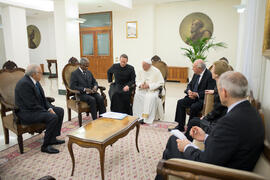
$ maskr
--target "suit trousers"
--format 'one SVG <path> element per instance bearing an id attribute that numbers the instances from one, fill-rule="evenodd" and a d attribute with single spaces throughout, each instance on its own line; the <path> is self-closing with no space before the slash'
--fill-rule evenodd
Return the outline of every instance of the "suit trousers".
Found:
<path id="1" fill-rule="evenodd" d="M 197 117 L 201 110 L 202 110 L 203 106 L 203 101 L 199 99 L 192 99 L 187 96 L 186 96 L 182 99 L 178 100 L 177 105 L 175 117 L 175 121 L 178 122 L 178 128 L 180 131 L 184 131 L 184 128 L 186 120 L 186 108 L 190 108 L 190 119 L 194 118 L 192 117 Z"/>
<path id="2" fill-rule="evenodd" d="M 42 123 L 46 124 L 46 128 L 43 145 L 41 146 L 46 147 L 52 142 L 55 141 L 57 135 L 58 137 L 61 133 L 61 129 L 63 120 L 64 112 L 63 108 L 59 107 L 52 107 L 53 111 L 54 109 L 55 114 L 53 114 L 47 111 L 24 112 L 20 112 L 17 114 L 18 116 L 21 120 L 22 124 L 29 125 L 29 124 Z M 19 116 L 23 114 L 23 118 L 20 117 L 22 116 Z"/>
<path id="3" fill-rule="evenodd" d="M 180 158 L 184 159 L 184 157 L 183 153 L 178 150 L 176 139 L 177 141 L 177 139 L 173 134 L 168 140 L 166 147 L 163 153 L 162 159 L 169 160 L 167 159 L 176 158 Z M 157 175 L 155 178 L 155 180 L 162 180 L 163 178 L 161 175 Z"/>
<path id="4" fill-rule="evenodd" d="M 98 110 L 99 114 L 101 114 L 106 112 L 106 109 L 104 103 L 104 98 L 98 93 L 95 93 L 91 94 L 81 94 L 80 96 L 80 100 L 86 102 L 90 107 L 90 112 L 93 120 L 96 119 L 97 119 L 97 112 Z"/>

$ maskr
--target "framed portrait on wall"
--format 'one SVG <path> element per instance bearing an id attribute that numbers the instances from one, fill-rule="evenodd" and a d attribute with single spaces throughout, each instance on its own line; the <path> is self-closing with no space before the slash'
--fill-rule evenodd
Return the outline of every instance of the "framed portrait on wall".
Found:
<path id="1" fill-rule="evenodd" d="M 265 21 L 264 30 L 263 49 L 263 55 L 269 58 L 270 58 L 270 0 L 267 0 L 266 11 Z"/>
<path id="2" fill-rule="evenodd" d="M 129 38 L 138 38 L 138 32 L 137 21 L 129 21 L 127 22 L 126 23 L 126 37 Z"/>

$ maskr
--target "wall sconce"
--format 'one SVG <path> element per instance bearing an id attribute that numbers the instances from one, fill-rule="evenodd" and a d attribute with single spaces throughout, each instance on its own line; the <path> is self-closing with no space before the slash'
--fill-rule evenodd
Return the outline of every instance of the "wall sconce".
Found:
<path id="1" fill-rule="evenodd" d="M 70 18 L 71 21 L 79 23 L 84 23 L 86 20 L 87 19 L 79 18 Z"/>
<path id="2" fill-rule="evenodd" d="M 243 13 L 246 9 L 246 5 L 242 4 L 238 5 L 236 5 L 232 7 L 236 8 L 238 13 Z"/>

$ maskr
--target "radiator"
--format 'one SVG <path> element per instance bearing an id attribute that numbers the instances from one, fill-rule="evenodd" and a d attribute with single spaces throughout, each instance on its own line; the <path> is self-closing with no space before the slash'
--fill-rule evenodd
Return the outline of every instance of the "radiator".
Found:
<path id="1" fill-rule="evenodd" d="M 169 66 L 168 69 L 168 75 L 167 80 L 170 81 L 178 81 L 182 83 L 184 83 L 188 82 L 188 67 L 179 67 Z"/>

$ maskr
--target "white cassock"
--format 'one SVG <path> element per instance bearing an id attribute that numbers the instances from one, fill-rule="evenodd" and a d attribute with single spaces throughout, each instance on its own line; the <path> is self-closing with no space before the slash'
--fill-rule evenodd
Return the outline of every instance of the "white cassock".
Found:
<path id="1" fill-rule="evenodd" d="M 164 86 L 164 80 L 160 70 L 153 66 L 151 66 L 148 70 L 148 71 L 141 70 L 137 75 L 136 80 L 136 90 L 134 98 L 133 109 L 133 115 L 144 119 L 144 122 L 150 124 L 156 119 L 163 119 L 163 115 L 164 115 L 163 111 L 162 102 L 160 98 L 158 97 L 159 91 L 157 88 L 161 87 L 159 86 Z M 142 89 L 138 87 L 144 83 L 144 82 L 148 84 L 149 85 L 149 89 Z"/>

